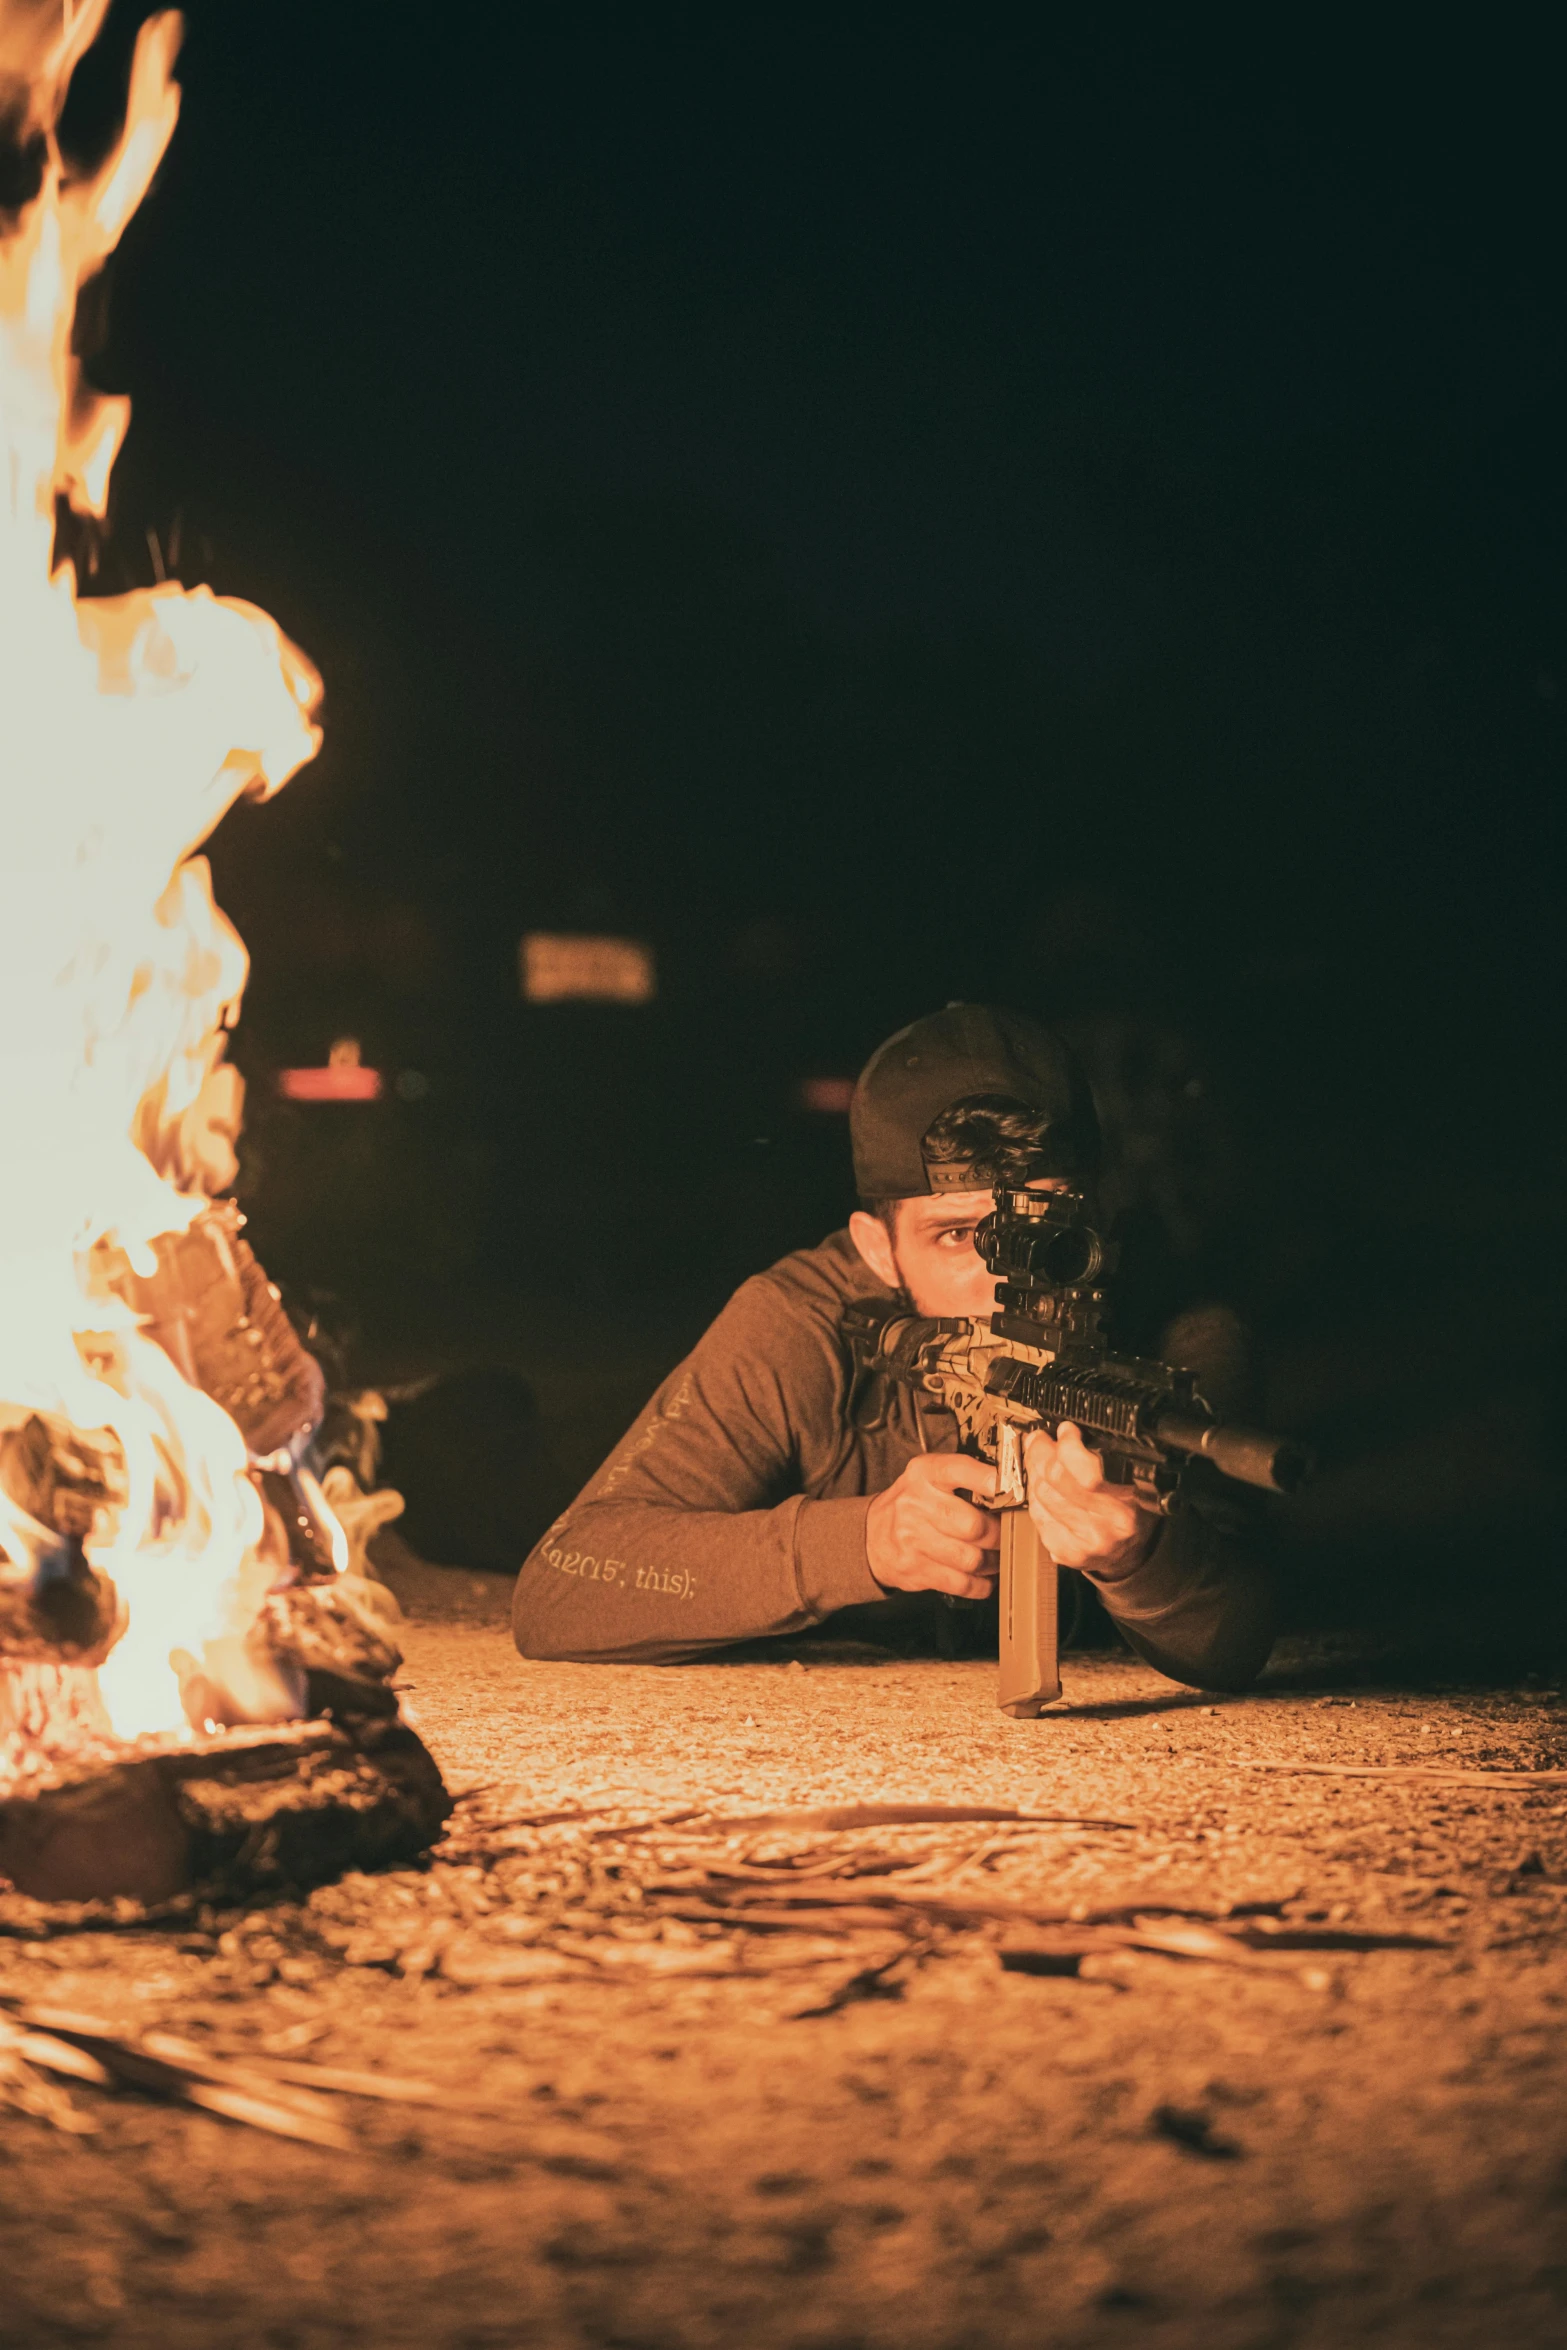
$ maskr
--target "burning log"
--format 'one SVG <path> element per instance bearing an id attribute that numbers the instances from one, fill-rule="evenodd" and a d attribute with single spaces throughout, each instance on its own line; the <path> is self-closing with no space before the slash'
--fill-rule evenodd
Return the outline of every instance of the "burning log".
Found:
<path id="1" fill-rule="evenodd" d="M 78 1541 L 91 1532 L 98 1509 L 122 1504 L 125 1497 L 123 1463 L 98 1450 L 77 1432 L 32 1412 L 23 1422 L 0 1433 L 0 1481 L 14 1501 L 61 1537 Z"/>
<path id="2" fill-rule="evenodd" d="M 244 1216 L 232 1200 L 215 1201 L 183 1232 L 161 1236 L 155 1245 L 157 1269 L 151 1276 L 138 1276 L 128 1264 L 116 1265 L 109 1276 L 114 1291 L 129 1303 L 190 1385 L 213 1399 L 239 1427 L 253 1458 L 272 1456 L 306 1442 L 322 1418 L 325 1396 L 322 1370 L 296 1334 L 273 1286 L 243 1235 Z"/>
<path id="3" fill-rule="evenodd" d="M 107 1288 L 129 1305 L 187 1382 L 217 1403 L 243 1434 L 265 1519 L 264 1544 L 269 1558 L 307 1579 L 331 1578 L 347 1560 L 320 1487 L 299 1462 L 323 1416 L 326 1388 L 320 1366 L 298 1336 L 273 1285 L 243 1235 L 244 1217 L 233 1200 L 216 1200 L 182 1233 L 162 1236 L 155 1244 L 156 1270 L 139 1276 L 124 1259 L 111 1259 L 99 1272 Z"/>
<path id="4" fill-rule="evenodd" d="M 0 1544 L 0 1656 L 10 1660 L 88 1666 L 101 1662 L 126 1624 L 126 1610 L 112 1581 L 89 1564 L 82 1544 L 99 1510 L 123 1500 L 122 1466 L 62 1424 L 33 1413 L 0 1433 L 0 1490 L 13 1506 L 8 1513 L 11 1550 Z"/>
<path id="5" fill-rule="evenodd" d="M 436 1838 L 452 1807 L 435 1764 L 414 1731 L 398 1719 L 359 1717 L 338 1722 L 312 1721 L 206 1735 L 119 1760 L 58 1764 L 51 1774 L 0 1800 L 0 1871 L 20 1892 L 47 1902 L 124 1897 L 152 1906 L 191 1889 L 244 1895 L 318 1883 L 351 1868 L 368 1868 L 416 1858 Z"/>
<path id="6" fill-rule="evenodd" d="M 202 1736 L 176 1753 L 128 1756 L 116 1748 L 84 1668 L 102 1663 L 125 1624 L 127 1611 L 112 1581 L 89 1565 L 83 1542 L 124 1500 L 123 1463 L 67 1426 L 33 1413 L 0 1434 L 0 1484 L 12 1503 L 11 1523 L 38 1528 L 26 1569 L 0 1558 L 0 1649 L 9 1670 L 12 1757 L 26 1755 L 26 1782 L 0 1804 L 0 1874 L 33 1898 L 70 1900 L 125 1896 L 152 1903 L 197 1885 L 246 1891 L 318 1880 L 344 1867 L 412 1857 L 435 1837 L 450 1807 L 433 1761 L 399 1716 L 391 1681 L 402 1660 L 397 1646 L 355 1606 L 339 1579 L 330 1509 L 293 1460 L 319 1419 L 324 1383 L 240 1231 L 239 1211 L 224 1201 L 158 1247 L 156 1271 L 142 1278 L 116 1266 L 110 1283 L 189 1381 L 222 1405 L 246 1438 L 265 1518 L 260 1548 L 281 1580 L 262 1600 L 241 1645 L 252 1674 L 224 1674 L 212 1652 L 173 1651 L 185 1715 Z M 309 1726 L 246 1733 L 255 1686 L 290 1689 Z"/>
<path id="7" fill-rule="evenodd" d="M 274 1591 L 265 1603 L 252 1635 L 274 1660 L 292 1665 L 304 1675 L 309 1712 L 351 1721 L 396 1714 L 398 1704 L 389 1684 L 402 1661 L 401 1651 L 377 1628 L 361 1617 L 338 1586 L 301 1584 Z"/>

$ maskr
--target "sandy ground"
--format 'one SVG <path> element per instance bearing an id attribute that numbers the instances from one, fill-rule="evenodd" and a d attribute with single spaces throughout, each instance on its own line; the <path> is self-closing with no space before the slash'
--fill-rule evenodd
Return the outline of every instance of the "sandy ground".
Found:
<path id="1" fill-rule="evenodd" d="M 957 2350 L 996 2344 L 1274 2346 L 1559 2344 L 1567 2335 L 1566 1789 L 1280 1774 L 1254 1765 L 1309 1760 L 1457 1770 L 1567 1764 L 1567 1722 L 1553 1688 L 1400 1687 L 1390 1665 L 1287 1651 L 1256 1696 L 1210 1701 L 1119 1657 L 1069 1662 L 1063 1710 L 1033 1725 L 1001 1718 L 985 1664 L 831 1662 L 807 1644 L 792 1661 L 665 1670 L 523 1666 L 504 1636 L 504 1590 L 481 1578 L 406 1577 L 407 1702 L 465 1801 L 437 1864 L 174 1934 L 141 1931 L 0 1941 L 2 1988 L 209 2042 L 421 2077 L 449 2094 L 440 2107 L 339 2100 L 352 2151 L 297 2144 L 134 2096 L 76 2092 L 90 2136 L 1 2112 L 0 2339 L 8 2344 L 566 2346 Z M 622 1844 L 595 1825 L 695 1805 L 720 1813 L 864 1801 L 978 1803 L 1130 1824 L 904 1827 L 827 1838 L 833 1864 L 917 1868 L 917 1881 L 1026 1902 L 1283 1903 L 1293 1921 L 1426 1934 L 1439 1948 L 1280 1955 L 1225 1967 L 1138 1951 L 1090 1961 L 1087 1979 L 1005 1972 L 993 1929 L 935 1928 L 912 1959 L 894 1933 L 730 1935 L 721 1924 L 643 1923 L 646 1889 L 725 1854 L 766 1862 L 825 1847 L 822 1834 L 667 1827 Z M 828 2013 L 804 2013 L 890 1957 L 899 1961 Z M 625 1967 L 607 1966 L 600 1900 L 612 1902 Z M 520 1829 L 516 1821 L 597 1805 L 592 1821 Z"/>

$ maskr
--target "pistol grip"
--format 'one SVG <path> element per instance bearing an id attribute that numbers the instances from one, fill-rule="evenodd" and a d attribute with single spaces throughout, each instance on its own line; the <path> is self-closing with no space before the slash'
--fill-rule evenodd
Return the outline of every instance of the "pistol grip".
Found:
<path id="1" fill-rule="evenodd" d="M 1061 1694 L 1058 1664 L 1058 1570 L 1039 1537 L 1026 1506 L 1001 1511 L 1000 1584 L 1000 1666 L 998 1700 L 1001 1710 L 1015 1718 L 1031 1718 Z"/>

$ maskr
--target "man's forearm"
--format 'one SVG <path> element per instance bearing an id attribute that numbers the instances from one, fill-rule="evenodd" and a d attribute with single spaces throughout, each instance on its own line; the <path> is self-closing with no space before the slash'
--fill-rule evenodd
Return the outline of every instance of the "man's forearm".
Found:
<path id="1" fill-rule="evenodd" d="M 811 1501 L 797 1495 L 770 1509 L 726 1513 L 644 1502 L 580 1501 L 537 1545 L 521 1569 L 513 1604 L 517 1646 L 529 1659 L 674 1663 L 741 1640 L 802 1630 L 843 1606 L 883 1596 L 865 1561 L 865 1498 Z"/>

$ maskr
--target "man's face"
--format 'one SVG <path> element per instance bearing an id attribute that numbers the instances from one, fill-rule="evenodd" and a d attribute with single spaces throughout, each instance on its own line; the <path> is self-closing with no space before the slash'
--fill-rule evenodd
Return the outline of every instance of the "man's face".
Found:
<path id="1" fill-rule="evenodd" d="M 993 1195 L 987 1190 L 910 1199 L 897 1203 L 895 1232 L 890 1234 L 881 1219 L 859 1211 L 850 1220 L 850 1232 L 862 1257 L 885 1287 L 905 1290 L 920 1316 L 983 1317 L 995 1309 L 995 1281 L 975 1250 L 974 1236 L 980 1221 L 992 1211 Z"/>
<path id="2" fill-rule="evenodd" d="M 849 1231 L 860 1254 L 884 1286 L 905 1291 L 920 1316 L 983 1318 L 995 1309 L 995 1281 L 975 1249 L 974 1238 L 978 1225 L 993 1210 L 994 1195 L 987 1190 L 908 1199 L 897 1203 L 893 1233 L 880 1218 L 859 1210 L 850 1217 Z M 1053 1192 L 1070 1188 L 1063 1180 L 1044 1180 L 1029 1187 Z"/>

